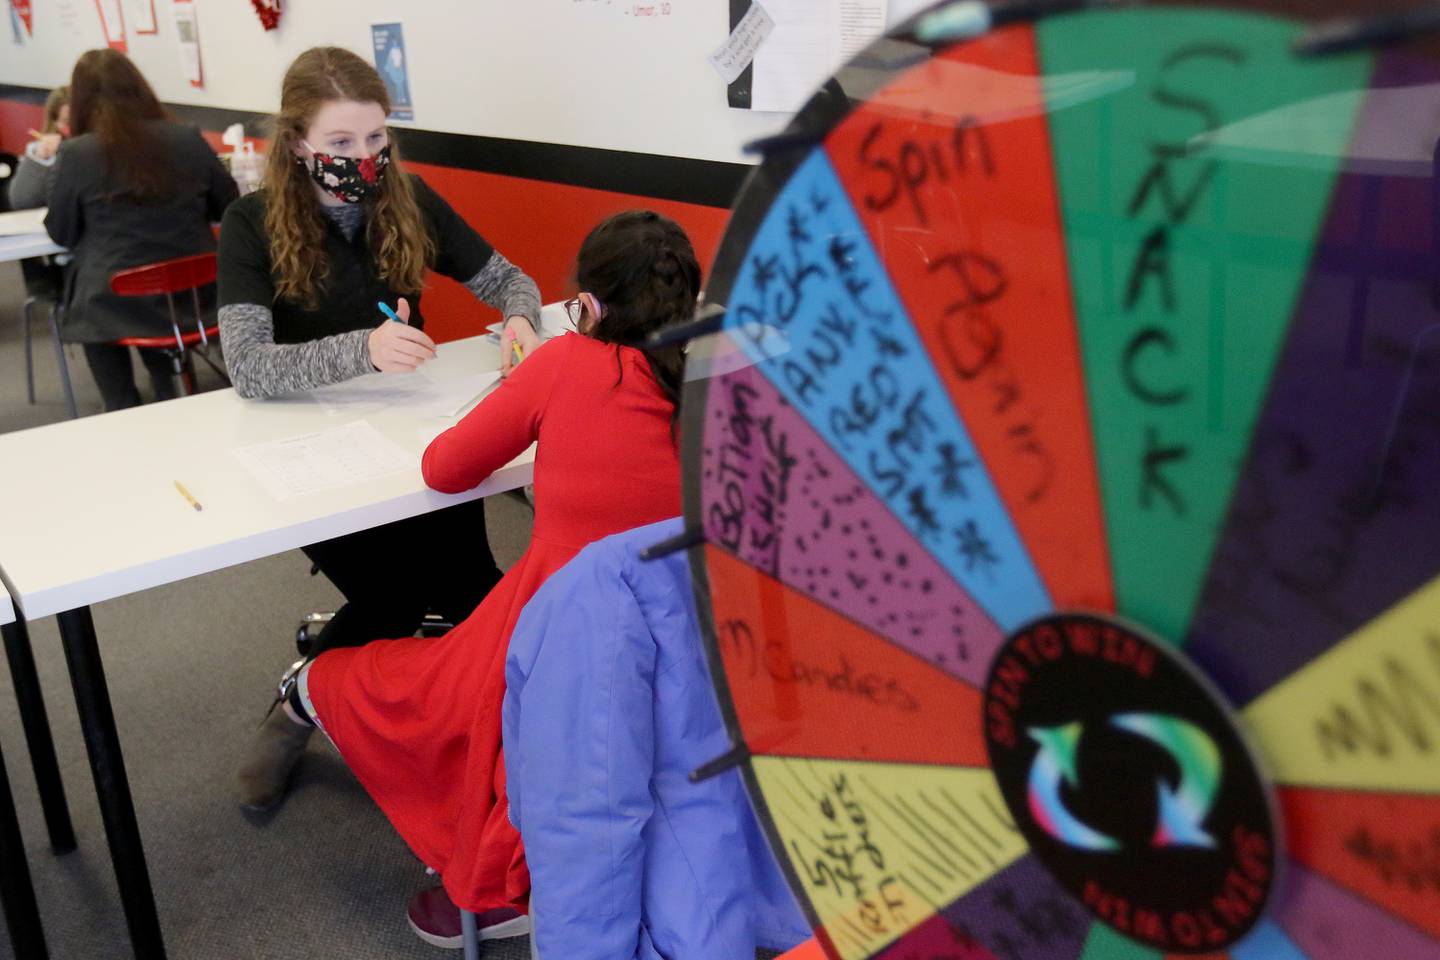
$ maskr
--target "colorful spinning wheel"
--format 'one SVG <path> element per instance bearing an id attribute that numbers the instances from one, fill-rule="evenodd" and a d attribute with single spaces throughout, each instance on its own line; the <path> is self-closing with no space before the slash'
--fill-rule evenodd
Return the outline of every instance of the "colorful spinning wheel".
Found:
<path id="1" fill-rule="evenodd" d="M 963 3 L 929 13 L 875 44 L 827 85 L 770 147 L 739 201 L 706 295 L 724 327 L 691 343 L 685 404 L 686 515 L 705 542 L 691 553 L 717 688 L 756 809 L 830 957 L 1107 960 L 1201 954 L 1245 960 L 1433 960 L 1440 955 L 1440 416 L 1432 159 L 1440 124 L 1440 65 L 1393 51 L 1297 57 L 1297 23 L 1231 10 L 1172 7 L 1081 10 L 1000 24 L 960 42 L 934 38 L 985 11 Z"/>

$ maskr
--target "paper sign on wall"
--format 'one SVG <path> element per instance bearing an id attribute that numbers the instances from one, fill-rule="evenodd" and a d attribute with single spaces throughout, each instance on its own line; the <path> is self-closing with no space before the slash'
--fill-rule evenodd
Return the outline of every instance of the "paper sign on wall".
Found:
<path id="1" fill-rule="evenodd" d="M 751 106 L 753 110 L 791 112 L 797 110 L 836 69 L 883 32 L 887 14 L 887 0 L 766 0 L 766 10 L 774 21 L 774 29 L 755 54 Z"/>
<path id="2" fill-rule="evenodd" d="M 413 101 L 408 79 L 408 67 L 401 23 L 372 24 L 372 35 L 375 65 L 387 89 L 391 103 L 390 120 L 410 121 L 414 119 Z"/>
<path id="3" fill-rule="evenodd" d="M 95 0 L 96 9 L 100 19 L 103 33 L 107 44 L 110 48 L 123 52 L 127 52 L 127 44 L 124 18 L 120 0 Z"/>
<path id="4" fill-rule="evenodd" d="M 758 48 L 774 28 L 774 21 L 757 1 L 750 8 L 731 33 L 727 41 L 721 48 L 710 55 L 709 61 L 727 84 L 733 83 L 752 61 Z"/>
<path id="5" fill-rule="evenodd" d="M 158 28 L 154 4 L 154 0 L 127 0 L 126 4 L 130 27 L 133 33 L 140 35 L 152 35 L 158 33 Z"/>
<path id="6" fill-rule="evenodd" d="M 61 33 L 76 41 L 84 43 L 86 48 L 94 45 L 93 30 L 87 29 L 91 24 L 87 17 L 82 25 L 82 2 L 87 11 L 90 4 L 81 0 L 54 0 L 54 20 L 58 23 Z"/>
<path id="7" fill-rule="evenodd" d="M 203 87 L 203 77 L 197 15 L 193 0 L 173 0 L 173 15 L 175 19 L 182 71 L 193 87 Z"/>
<path id="8" fill-rule="evenodd" d="M 11 19 L 17 43 L 22 43 L 25 37 L 33 36 L 33 16 L 31 0 L 11 0 Z"/>

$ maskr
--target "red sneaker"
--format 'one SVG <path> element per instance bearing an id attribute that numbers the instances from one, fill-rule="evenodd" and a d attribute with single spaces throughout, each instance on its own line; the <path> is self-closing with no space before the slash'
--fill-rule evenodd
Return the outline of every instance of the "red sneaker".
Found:
<path id="1" fill-rule="evenodd" d="M 449 949 L 463 949 L 463 940 L 460 910 L 451 900 L 442 885 L 420 891 L 412 898 L 407 908 L 407 919 L 412 929 L 420 939 L 434 946 Z M 481 912 L 476 915 L 478 933 L 481 940 L 516 937 L 528 934 L 530 927 L 528 916 L 513 908 L 504 907 Z"/>

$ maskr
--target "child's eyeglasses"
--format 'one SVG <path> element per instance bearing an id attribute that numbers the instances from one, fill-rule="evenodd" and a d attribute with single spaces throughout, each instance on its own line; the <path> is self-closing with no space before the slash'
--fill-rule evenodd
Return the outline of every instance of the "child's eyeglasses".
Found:
<path id="1" fill-rule="evenodd" d="M 606 307 L 591 293 L 582 291 L 573 298 L 564 302 L 564 307 L 571 323 L 578 331 L 582 317 L 588 313 L 594 323 L 598 323 L 606 314 Z"/>

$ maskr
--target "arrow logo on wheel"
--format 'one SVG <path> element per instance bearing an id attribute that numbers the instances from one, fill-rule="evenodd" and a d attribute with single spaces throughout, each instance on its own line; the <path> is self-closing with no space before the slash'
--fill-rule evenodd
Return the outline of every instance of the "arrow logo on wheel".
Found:
<path id="1" fill-rule="evenodd" d="M 1151 847 L 1216 847 L 1216 839 L 1202 827 L 1218 793 L 1222 763 L 1219 749 L 1205 731 L 1179 718 L 1159 714 L 1133 713 L 1111 717 L 1111 725 L 1154 742 L 1174 759 L 1180 770 L 1179 785 L 1173 788 L 1162 778 L 1157 785 L 1158 822 L 1151 840 Z M 1122 846 L 1116 839 L 1085 824 L 1068 810 L 1061 795 L 1061 785 L 1068 784 L 1074 791 L 1080 788 L 1076 757 L 1084 726 L 1079 721 L 1056 727 L 1027 729 L 1028 735 L 1040 745 L 1030 770 L 1028 799 L 1031 815 L 1043 831 L 1074 848 L 1097 851 L 1116 851 Z"/>
<path id="2" fill-rule="evenodd" d="M 1111 719 L 1112 725 L 1150 740 L 1170 754 L 1181 770 L 1179 786 L 1173 789 L 1162 779 L 1158 785 L 1159 818 L 1151 843 L 1152 847 L 1191 846 L 1213 848 L 1217 842 L 1202 826 L 1218 794 L 1222 764 L 1220 750 L 1206 733 L 1194 725 L 1174 717 L 1156 714 L 1136 713 L 1117 715 Z"/>
<path id="3" fill-rule="evenodd" d="M 1060 795 L 1062 781 L 1078 789 L 1076 754 L 1083 727 L 1079 721 L 1051 728 L 1031 728 L 1027 732 L 1040 746 L 1030 771 L 1029 788 L 1030 811 L 1035 820 L 1044 830 L 1067 844 L 1081 849 L 1111 851 L 1119 849 L 1119 843 L 1113 838 L 1084 824 L 1066 808 Z"/>

